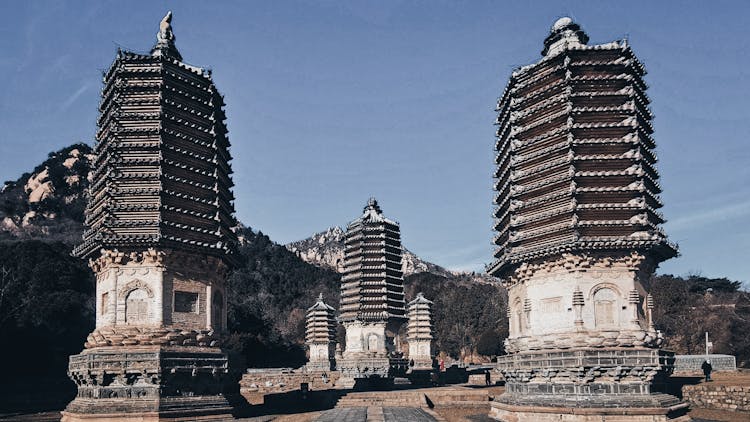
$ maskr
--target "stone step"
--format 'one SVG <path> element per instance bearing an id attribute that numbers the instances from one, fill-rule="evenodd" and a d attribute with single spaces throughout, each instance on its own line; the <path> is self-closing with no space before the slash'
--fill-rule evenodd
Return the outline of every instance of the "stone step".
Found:
<path id="1" fill-rule="evenodd" d="M 368 392 L 350 393 L 340 398 L 335 407 L 360 407 L 379 406 L 402 407 L 426 407 L 426 401 L 423 393 L 407 393 L 395 391 L 389 392 Z"/>
<path id="2" fill-rule="evenodd" d="M 462 400 L 460 401 L 442 401 L 434 404 L 434 408 L 485 408 L 489 409 L 491 401 L 476 401 Z"/>

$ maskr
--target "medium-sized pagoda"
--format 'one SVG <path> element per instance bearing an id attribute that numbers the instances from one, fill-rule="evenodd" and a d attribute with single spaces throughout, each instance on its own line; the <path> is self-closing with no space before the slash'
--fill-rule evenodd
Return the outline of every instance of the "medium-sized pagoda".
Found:
<path id="1" fill-rule="evenodd" d="M 343 360 L 336 363 L 344 377 L 353 378 L 390 377 L 397 372 L 402 372 L 405 368 L 403 359 L 397 357 L 396 339 L 399 328 L 406 318 L 405 314 L 402 263 L 402 250 L 399 224 L 384 216 L 376 200 L 372 197 L 366 205 L 362 215 L 347 226 L 345 241 L 344 272 L 341 283 L 340 319 L 346 330 L 346 347 L 343 353 Z"/>
<path id="2" fill-rule="evenodd" d="M 432 368 L 432 352 L 433 332 L 431 311 L 433 302 L 424 297 L 423 293 L 420 292 L 415 299 L 409 302 L 407 306 L 408 324 L 406 331 L 409 353 L 410 366 L 415 369 Z"/>

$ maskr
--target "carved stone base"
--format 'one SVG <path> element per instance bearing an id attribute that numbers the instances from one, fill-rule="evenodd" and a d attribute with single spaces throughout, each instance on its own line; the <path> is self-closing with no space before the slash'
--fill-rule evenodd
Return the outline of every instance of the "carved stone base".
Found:
<path id="1" fill-rule="evenodd" d="M 363 354 L 362 356 L 352 356 L 346 357 L 336 363 L 337 370 L 341 372 L 343 378 L 361 379 L 364 378 L 391 378 L 405 375 L 408 368 L 408 360 L 401 358 L 391 358 L 384 356 L 368 356 Z"/>
<path id="2" fill-rule="evenodd" d="M 306 371 L 311 372 L 325 372 L 332 371 L 336 370 L 336 364 L 335 360 L 331 359 L 329 360 L 322 360 L 308 361 L 304 367 Z"/>
<path id="3" fill-rule="evenodd" d="M 674 358 L 672 353 L 657 349 L 641 348 L 585 348 L 574 349 L 519 352 L 499 358 L 498 365 L 506 380 L 506 393 L 496 398 L 492 405 L 490 416 L 498 420 L 510 422 L 542 421 L 656 421 L 681 420 L 688 406 L 675 397 L 664 393 L 667 377 L 671 372 Z"/>
<path id="4" fill-rule="evenodd" d="M 133 346 L 129 347 L 102 347 L 84 350 L 81 354 L 70 357 L 69 375 L 78 386 L 78 396 L 69 404 L 63 413 L 63 421 L 134 420 L 231 420 L 232 407 L 225 397 L 225 388 L 228 377 L 228 358 L 220 349 L 209 347 L 185 347 Z"/>

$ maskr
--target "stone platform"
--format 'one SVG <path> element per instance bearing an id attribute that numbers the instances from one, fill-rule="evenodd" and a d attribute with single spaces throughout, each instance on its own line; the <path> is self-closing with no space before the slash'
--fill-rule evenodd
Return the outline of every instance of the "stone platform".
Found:
<path id="1" fill-rule="evenodd" d="M 507 422 L 550 422 L 554 421 L 587 422 L 645 422 L 690 421 L 689 417 L 685 415 L 688 410 L 688 404 L 681 402 L 673 396 L 665 394 L 654 394 L 647 397 L 612 397 L 606 400 L 599 399 L 587 404 L 586 398 L 559 396 L 555 398 L 526 396 L 515 400 L 507 395 L 501 396 L 491 403 L 490 417 L 496 420 Z"/>
<path id="2" fill-rule="evenodd" d="M 232 407 L 225 396 L 225 391 L 228 374 L 228 358 L 219 348 L 209 347 L 117 346 L 88 349 L 70 358 L 69 375 L 78 386 L 78 394 L 63 412 L 62 422 L 97 421 L 222 420 L 232 419 Z"/>

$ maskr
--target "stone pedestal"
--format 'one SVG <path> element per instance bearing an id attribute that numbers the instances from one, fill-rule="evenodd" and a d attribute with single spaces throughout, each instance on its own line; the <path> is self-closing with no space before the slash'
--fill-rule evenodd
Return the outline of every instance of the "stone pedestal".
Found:
<path id="1" fill-rule="evenodd" d="M 101 256 L 89 262 L 97 277 L 97 310 L 96 329 L 88 336 L 83 353 L 70 357 L 69 375 L 79 388 L 77 396 L 64 411 L 63 421 L 96 420 L 230 420 L 232 408 L 224 395 L 228 374 L 228 357 L 219 347 L 219 334 L 226 325 L 226 301 L 223 293 L 226 265 L 218 258 L 190 254 L 178 251 L 149 249 L 141 252 L 122 253 L 115 250 L 101 250 Z"/>
<path id="2" fill-rule="evenodd" d="M 336 362 L 337 368 L 341 373 L 343 378 L 359 379 L 364 378 L 391 378 L 395 376 L 403 376 L 406 372 L 408 365 L 407 359 L 392 356 L 395 350 L 394 343 L 395 332 L 400 322 L 370 322 L 353 321 L 344 323 L 346 330 L 346 347 L 341 360 Z"/>
<path id="3" fill-rule="evenodd" d="M 131 421 L 186 420 L 232 420 L 232 408 L 224 395 L 228 372 L 228 358 L 220 349 L 212 347 L 158 346 L 131 346 L 127 347 L 103 347 L 84 350 L 81 354 L 70 357 L 69 374 L 78 387 L 78 396 L 64 409 L 62 421 Z"/>
<path id="4" fill-rule="evenodd" d="M 605 255 L 584 254 L 580 255 L 564 254 L 562 258 L 541 263 L 520 265 L 509 287 L 510 335 L 504 344 L 508 355 L 499 358 L 498 367 L 506 379 L 506 393 L 495 399 L 490 416 L 498 420 L 519 422 L 555 420 L 656 421 L 680 418 L 688 408 L 673 396 L 664 393 L 667 380 L 673 369 L 674 357 L 671 352 L 660 350 L 661 334 L 655 330 L 651 316 L 653 305 L 646 288 L 654 266 L 653 261 L 638 253 Z"/>
<path id="5" fill-rule="evenodd" d="M 314 344 L 308 344 L 310 357 L 305 367 L 308 371 L 330 371 L 336 369 L 335 350 L 336 343 Z"/>
<path id="6" fill-rule="evenodd" d="M 506 379 L 506 393 L 496 398 L 492 405 L 490 416 L 500 421 L 546 421 L 575 420 L 650 421 L 671 420 L 683 416 L 688 406 L 675 397 L 661 392 L 666 390 L 665 386 L 674 358 L 671 353 L 656 349 L 640 348 L 613 348 L 604 350 L 598 349 L 558 350 L 527 352 L 501 357 L 498 364 Z"/>

